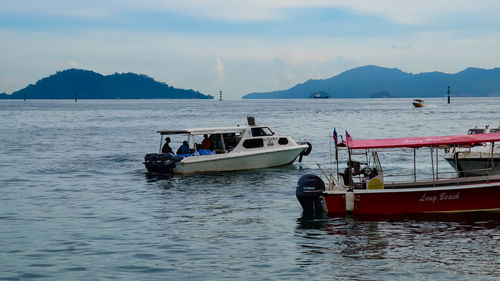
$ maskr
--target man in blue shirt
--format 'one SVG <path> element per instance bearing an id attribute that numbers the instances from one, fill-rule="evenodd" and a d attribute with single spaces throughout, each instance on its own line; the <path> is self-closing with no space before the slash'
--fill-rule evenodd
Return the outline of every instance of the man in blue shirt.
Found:
<path id="1" fill-rule="evenodd" d="M 183 141 L 183 143 L 179 148 L 176 153 L 177 154 L 190 154 L 190 152 L 189 145 L 187 141 Z"/>

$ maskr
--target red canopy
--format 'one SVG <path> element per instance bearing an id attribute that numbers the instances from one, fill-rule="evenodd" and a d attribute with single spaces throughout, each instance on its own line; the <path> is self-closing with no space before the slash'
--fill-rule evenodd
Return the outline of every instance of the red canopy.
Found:
<path id="1" fill-rule="evenodd" d="M 405 148 L 403 147 L 412 148 L 448 145 L 452 146 L 455 145 L 471 145 L 479 143 L 500 141 L 500 131 L 495 133 L 465 135 L 443 136 L 420 137 L 406 138 L 382 139 L 374 139 L 358 140 L 348 139 L 346 142 L 347 147 L 351 149 L 364 149 L 387 148 Z"/>

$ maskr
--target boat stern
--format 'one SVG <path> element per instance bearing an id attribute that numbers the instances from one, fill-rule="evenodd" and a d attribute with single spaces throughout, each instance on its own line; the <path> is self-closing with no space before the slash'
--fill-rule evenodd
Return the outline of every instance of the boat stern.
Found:
<path id="1" fill-rule="evenodd" d="M 325 190 L 325 184 L 321 178 L 315 175 L 311 174 L 306 174 L 301 177 L 298 182 L 296 188 L 296 196 L 301 205 L 303 209 L 304 213 L 320 214 L 326 212 L 326 207 L 323 200 L 323 193 Z"/>

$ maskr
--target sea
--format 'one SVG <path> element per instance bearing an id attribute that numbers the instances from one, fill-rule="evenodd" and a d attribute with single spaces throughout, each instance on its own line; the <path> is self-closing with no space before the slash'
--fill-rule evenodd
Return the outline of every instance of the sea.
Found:
<path id="1" fill-rule="evenodd" d="M 450 105 L 445 98 L 428 98 L 423 108 L 412 108 L 412 99 L 314 99 L 292 100 L 90 100 L 0 100 L 0 280 L 500 280 L 500 214 L 453 215 L 441 217 L 370 218 L 315 216 L 304 214 L 295 194 L 297 181 L 304 174 L 319 174 L 318 162 L 327 170 L 336 171 L 337 167 L 332 151 L 333 129 L 344 138 L 346 130 L 353 138 L 389 138 L 465 134 L 470 127 L 487 125 L 498 127 L 500 120 L 500 98 L 452 98 Z M 298 141 L 309 141 L 312 145 L 312 153 L 290 166 L 250 171 L 190 175 L 156 176 L 148 174 L 143 164 L 145 154 L 159 151 L 160 143 L 159 130 L 245 125 L 247 116 L 255 116 L 256 123 L 268 126 L 279 135 L 288 135 Z M 404 174 L 412 171 L 412 164 L 402 151 L 393 151 L 394 155 L 381 157 L 382 166 L 388 171 Z M 439 172 L 454 172 L 439 154 Z M 422 176 L 428 176 L 429 164 L 418 162 L 417 167 Z M 173 136 L 171 146 L 175 151 L 184 139 Z M 430 158 L 430 151 L 422 149 L 418 154 Z M 345 158 L 341 154 L 339 166 L 345 168 Z"/>

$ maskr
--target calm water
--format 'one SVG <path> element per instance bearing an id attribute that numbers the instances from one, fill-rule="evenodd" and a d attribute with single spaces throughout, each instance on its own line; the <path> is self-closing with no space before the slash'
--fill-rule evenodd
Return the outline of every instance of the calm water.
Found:
<path id="1" fill-rule="evenodd" d="M 448 106 L 445 99 L 427 99 L 425 108 L 413 109 L 409 99 L 354 100 L 202 101 L 123 101 L 0 101 L 0 280 L 36 279 L 51 280 L 286 280 L 457 280 L 500 280 L 500 216 L 454 216 L 437 219 L 408 218 L 370 221 L 353 218 L 303 218 L 301 207 L 295 197 L 295 185 L 301 174 L 318 172 L 316 162 L 329 164 L 330 134 L 335 126 L 340 133 L 347 129 L 354 138 L 382 138 L 412 136 L 459 134 L 476 125 L 497 125 L 500 120 L 500 99 L 455 99 Z M 314 151 L 301 162 L 288 167 L 246 172 L 158 178 L 148 176 L 142 163 L 144 154 L 158 151 L 159 139 L 155 130 L 245 124 L 247 115 L 255 115 L 257 123 L 266 124 L 279 133 L 310 141 Z M 407 169 L 397 156 L 381 164 L 389 169 Z M 176 139 L 172 146 L 175 150 L 182 140 Z M 443 160 L 439 168 L 449 169 Z"/>

